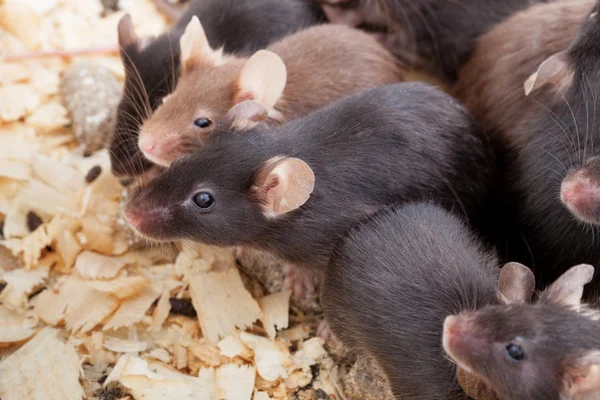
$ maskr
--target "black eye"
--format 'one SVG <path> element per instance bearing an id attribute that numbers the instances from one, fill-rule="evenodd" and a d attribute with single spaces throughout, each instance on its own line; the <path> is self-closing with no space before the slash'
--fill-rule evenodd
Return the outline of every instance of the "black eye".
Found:
<path id="1" fill-rule="evenodd" d="M 197 194 L 193 197 L 193 199 L 194 203 L 200 208 L 204 210 L 208 210 L 208 209 L 212 208 L 215 203 L 215 201 L 211 193 L 205 192 L 201 192 Z"/>
<path id="2" fill-rule="evenodd" d="M 200 128 L 205 128 L 209 127 L 212 123 L 209 119 L 205 118 L 199 118 L 194 121 L 194 123 L 195 125 Z"/>
<path id="3" fill-rule="evenodd" d="M 513 343 L 511 343 L 507 345 L 505 349 L 508 356 L 511 360 L 519 362 L 525 358 L 525 354 L 521 346 Z"/>

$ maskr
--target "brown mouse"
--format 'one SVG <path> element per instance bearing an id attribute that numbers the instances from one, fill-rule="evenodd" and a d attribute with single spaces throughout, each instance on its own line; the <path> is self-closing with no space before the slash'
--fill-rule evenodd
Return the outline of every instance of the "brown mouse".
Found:
<path id="1" fill-rule="evenodd" d="M 289 36 L 248 58 L 227 55 L 210 47 L 198 18 L 193 18 L 181 39 L 182 63 L 182 74 L 174 91 L 143 125 L 139 137 L 139 147 L 146 157 L 156 164 L 167 166 L 176 159 L 203 145 L 209 134 L 232 106 L 246 100 L 255 100 L 267 109 L 270 123 L 278 123 L 305 115 L 336 100 L 341 97 L 368 88 L 401 81 L 403 77 L 402 71 L 392 56 L 374 39 L 363 32 L 341 25 L 326 25 L 314 26 Z"/>
<path id="2" fill-rule="evenodd" d="M 143 157 L 137 146 L 139 130 L 144 120 L 162 103 L 162 99 L 174 90 L 180 71 L 180 57 L 179 40 L 193 15 L 201 19 L 209 43 L 214 49 L 223 48 L 224 53 L 248 56 L 290 34 L 314 24 L 325 22 L 320 7 L 306 0 L 192 0 L 183 14 L 179 9 L 173 12 L 173 7 L 167 0 L 155 0 L 160 9 L 167 11 L 167 16 L 178 20 L 171 30 L 155 38 L 142 38 L 136 34 L 131 16 L 122 17 L 118 28 L 121 57 L 126 73 L 123 97 L 117 109 L 117 119 L 114 139 L 110 147 L 112 170 L 115 175 L 124 178 L 140 175 L 153 165 Z"/>
<path id="3" fill-rule="evenodd" d="M 463 102 L 482 126 L 502 146 L 517 146 L 523 130 L 515 129 L 521 122 L 532 118 L 545 101 L 544 97 L 549 95 L 547 91 L 536 98 L 527 97 L 524 90 L 524 83 L 538 68 L 542 62 L 554 54 L 566 49 L 575 38 L 581 26 L 587 18 L 596 0 L 569 0 L 535 5 L 508 18 L 477 39 L 475 47 L 469 60 L 459 71 L 457 82 L 453 90 L 456 97 Z"/>
<path id="4" fill-rule="evenodd" d="M 495 256 L 484 248 L 483 244 L 458 215 L 447 211 L 433 203 L 411 203 L 384 210 L 353 228 L 335 248 L 331 262 L 326 271 L 322 293 L 322 302 L 327 320 L 335 336 L 351 349 L 361 350 L 375 357 L 389 378 L 395 398 L 420 400 L 441 399 L 467 399 L 459 383 L 478 399 L 486 398 L 491 399 L 493 394 L 478 378 L 462 370 L 457 371 L 456 366 L 444 357 L 442 345 L 442 325 L 447 316 L 461 311 L 478 309 L 487 306 L 528 300 L 534 291 L 534 276 L 528 268 L 519 264 L 505 265 L 500 273 Z M 484 389 L 478 392 L 473 391 L 474 386 Z"/>
<path id="5" fill-rule="evenodd" d="M 568 270 L 546 289 L 534 303 L 512 303 L 508 305 L 490 305 L 476 311 L 467 311 L 446 318 L 443 330 L 443 345 L 446 352 L 459 366 L 484 380 L 503 400 L 532 400 L 595 399 L 600 397 L 600 312 L 580 306 L 584 285 L 592 280 L 594 269 L 591 265 L 579 265 Z"/>

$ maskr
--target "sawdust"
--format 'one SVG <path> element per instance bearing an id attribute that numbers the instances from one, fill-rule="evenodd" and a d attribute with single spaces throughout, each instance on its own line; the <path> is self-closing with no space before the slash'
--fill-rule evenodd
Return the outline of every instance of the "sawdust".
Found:
<path id="1" fill-rule="evenodd" d="M 120 90 L 115 83 L 122 84 L 125 72 L 114 51 L 117 41 L 117 23 L 126 11 L 131 13 L 140 36 L 156 35 L 166 29 L 166 22 L 150 0 L 121 0 L 122 11 L 100 0 L 0 0 L 0 139 L 5 145 L 0 148 L 0 394 L 1 400 L 44 399 L 196 399 L 343 399 L 342 380 L 345 371 L 325 349 L 327 345 L 313 335 L 321 319 L 316 299 L 297 305 L 281 287 L 281 269 L 272 259 L 264 266 L 248 263 L 238 270 L 236 251 L 179 244 L 180 253 L 135 242 L 120 215 L 124 191 L 117 179 L 111 175 L 108 150 L 93 151 L 106 142 Z M 93 89 L 104 86 L 105 91 L 91 105 L 89 88 L 78 82 L 72 67 L 94 69 Z M 97 48 L 99 54 L 70 57 L 66 53 L 86 54 Z"/>

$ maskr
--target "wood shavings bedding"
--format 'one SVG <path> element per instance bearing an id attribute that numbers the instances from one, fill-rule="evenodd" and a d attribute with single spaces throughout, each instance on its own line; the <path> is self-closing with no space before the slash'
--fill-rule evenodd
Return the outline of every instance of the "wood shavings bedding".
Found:
<path id="1" fill-rule="evenodd" d="M 100 0 L 4 0 L 0 2 L 0 139 L 9 145 L 0 147 L 0 318 L 0 399 L 5 400 L 40 399 L 73 400 L 105 398 L 199 400 L 241 400 L 294 399 L 300 388 L 310 392 L 310 385 L 336 366 L 318 340 L 309 339 L 311 331 L 302 312 L 290 319 L 290 292 L 276 292 L 265 296 L 260 287 L 250 293 L 237 266 L 234 250 L 219 249 L 188 243 L 178 244 L 179 254 L 167 248 L 145 248 L 134 241 L 119 216 L 123 191 L 118 179 L 111 175 L 108 150 L 100 150 L 84 158 L 71 127 L 72 116 L 60 97 L 61 77 L 78 57 L 49 57 L 49 52 L 104 47 L 110 51 L 85 59 L 109 70 L 116 82 L 123 82 L 123 68 L 114 50 L 118 21 L 127 11 L 132 13 L 139 35 L 155 35 L 165 30 L 165 22 L 151 0 L 121 0 L 122 10 L 102 18 Z M 331 400 L 342 399 L 337 376 L 324 386 Z M 28 215 L 36 214 L 36 227 L 28 222 Z M 21 58 L 20 62 L 3 62 L 5 57 Z M 37 51 L 41 58 L 22 56 Z M 320 365 L 319 375 L 311 367 Z"/>

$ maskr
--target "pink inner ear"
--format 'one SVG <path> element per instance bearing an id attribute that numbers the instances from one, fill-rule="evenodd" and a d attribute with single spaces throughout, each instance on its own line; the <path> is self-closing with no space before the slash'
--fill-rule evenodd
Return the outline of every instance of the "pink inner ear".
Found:
<path id="1" fill-rule="evenodd" d="M 247 92 L 242 92 L 237 95 L 236 96 L 234 100 L 234 105 L 236 105 L 245 101 L 251 100 L 255 100 L 257 98 L 256 97 L 253 93 L 246 91 Z"/>

